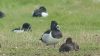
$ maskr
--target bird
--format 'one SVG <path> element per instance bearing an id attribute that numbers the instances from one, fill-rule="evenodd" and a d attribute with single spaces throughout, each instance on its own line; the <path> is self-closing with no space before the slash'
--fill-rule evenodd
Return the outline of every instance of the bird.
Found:
<path id="1" fill-rule="evenodd" d="M 13 32 L 20 33 L 27 31 L 33 31 L 31 29 L 31 25 L 29 23 L 25 23 L 21 26 L 23 27 L 19 27 L 12 30 Z"/>
<path id="2" fill-rule="evenodd" d="M 3 18 L 4 16 L 4 14 L 1 10 L 0 12 L 0 18 Z"/>
<path id="3" fill-rule="evenodd" d="M 40 6 L 38 9 L 34 10 L 33 15 L 31 16 L 36 17 L 47 17 L 48 15 L 47 9 L 43 6 Z"/>
<path id="4" fill-rule="evenodd" d="M 19 27 L 20 28 L 16 28 L 12 30 L 13 32 L 20 33 L 24 32 L 24 30 Z"/>
<path id="5" fill-rule="evenodd" d="M 79 49 L 79 45 L 77 43 L 73 42 L 71 37 L 69 37 L 66 39 L 66 43 L 64 43 L 60 46 L 59 51 L 60 52 L 65 52 L 74 51 L 72 50 L 78 51 Z"/>
<path id="6" fill-rule="evenodd" d="M 47 45 L 54 45 L 55 48 L 55 45 L 59 42 L 62 37 L 62 32 L 60 30 L 58 23 L 56 21 L 52 20 L 51 23 L 50 29 L 49 29 L 43 33 L 43 34 L 40 40 Z"/>

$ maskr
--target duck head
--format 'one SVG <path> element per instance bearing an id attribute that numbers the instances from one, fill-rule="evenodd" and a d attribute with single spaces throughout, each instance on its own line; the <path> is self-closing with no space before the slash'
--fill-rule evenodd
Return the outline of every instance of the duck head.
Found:
<path id="1" fill-rule="evenodd" d="M 70 37 L 66 39 L 66 43 L 72 43 L 72 38 Z"/>
<path id="2" fill-rule="evenodd" d="M 55 21 L 51 21 L 51 30 L 60 30 L 58 23 Z"/>
<path id="3" fill-rule="evenodd" d="M 38 9 L 42 12 L 46 12 L 46 8 L 43 6 L 42 6 Z"/>

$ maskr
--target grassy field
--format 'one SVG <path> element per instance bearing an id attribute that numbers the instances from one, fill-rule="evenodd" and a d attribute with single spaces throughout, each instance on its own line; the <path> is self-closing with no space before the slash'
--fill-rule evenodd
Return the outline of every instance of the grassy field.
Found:
<path id="1" fill-rule="evenodd" d="M 0 20 L 0 41 L 1 45 L 0 52 L 0 56 L 90 56 L 100 56 L 100 0 L 0 0 L 0 10 L 4 12 L 5 13 L 5 17 L 1 19 Z M 56 20 L 59 24 L 61 28 L 62 34 L 63 32 L 63 37 L 60 42 L 56 45 L 56 48 L 54 48 L 51 46 L 47 46 L 44 44 L 39 40 L 43 32 L 49 28 L 51 20 Z M 77 42 L 80 46 L 80 50 L 76 52 L 74 51 L 73 51 L 69 53 L 59 53 L 59 51 L 58 50 L 61 44 L 64 43 L 66 38 L 68 37 L 71 36 L 75 42 Z M 47 8 L 49 15 L 48 17 L 39 17 L 41 18 L 32 17 L 32 13 L 34 9 L 42 5 L 45 6 Z M 22 25 L 22 24 L 26 22 L 27 22 L 31 24 L 32 26 L 32 32 L 17 33 L 13 33 L 11 30 Z"/>

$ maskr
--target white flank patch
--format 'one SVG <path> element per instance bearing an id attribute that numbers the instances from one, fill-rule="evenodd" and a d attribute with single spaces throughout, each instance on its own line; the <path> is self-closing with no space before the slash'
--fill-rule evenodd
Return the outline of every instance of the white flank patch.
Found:
<path id="1" fill-rule="evenodd" d="M 15 30 L 12 32 L 20 33 L 24 32 L 24 30 Z"/>
<path id="2" fill-rule="evenodd" d="M 44 12 L 42 12 L 42 16 L 45 17 L 49 16 L 48 15 L 48 13 Z"/>
<path id="3" fill-rule="evenodd" d="M 54 44 L 60 41 L 58 40 L 60 39 L 53 38 L 51 34 L 51 31 L 50 34 L 43 34 L 42 39 L 46 44 Z"/>

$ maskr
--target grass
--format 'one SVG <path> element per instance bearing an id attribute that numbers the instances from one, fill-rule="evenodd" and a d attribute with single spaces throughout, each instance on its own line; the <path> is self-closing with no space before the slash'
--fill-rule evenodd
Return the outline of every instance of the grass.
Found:
<path id="1" fill-rule="evenodd" d="M 0 42 L 2 47 L 0 49 L 0 56 L 90 56 L 88 55 L 95 56 L 100 56 L 100 36 L 100 16 L 99 17 L 100 11 L 100 4 L 99 0 L 46 0 L 48 1 L 44 0 L 0 0 L 0 10 L 4 12 L 5 13 L 5 17 L 1 19 L 0 20 Z M 43 32 L 49 28 L 51 20 L 56 20 L 59 24 L 61 28 L 62 34 L 63 32 L 63 37 L 59 43 L 57 44 L 56 48 L 52 48 L 51 46 L 46 46 L 40 41 L 39 40 Z M 73 51 L 69 53 L 59 53 L 58 50 L 61 44 L 64 43 L 65 39 L 70 36 L 71 36 L 75 42 L 77 42 L 80 46 L 80 51 L 76 52 Z M 39 6 L 41 5 L 44 5 L 47 9 L 49 13 L 49 16 L 47 17 L 39 17 L 41 18 L 32 17 L 32 14 L 33 10 Z M 11 32 L 11 30 L 22 25 L 25 22 L 27 22 L 31 24 L 32 26 L 32 32 L 27 32 L 19 34 L 20 33 L 15 33 Z"/>

